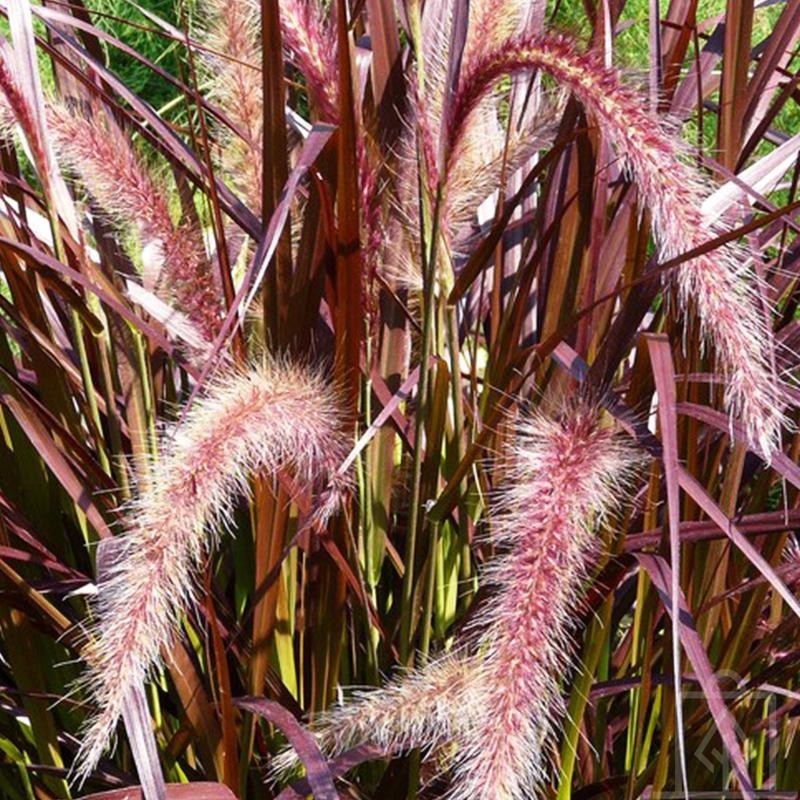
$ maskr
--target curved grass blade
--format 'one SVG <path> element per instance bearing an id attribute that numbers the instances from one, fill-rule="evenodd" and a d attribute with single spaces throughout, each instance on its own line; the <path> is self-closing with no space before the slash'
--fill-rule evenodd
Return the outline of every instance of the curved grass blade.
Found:
<path id="1" fill-rule="evenodd" d="M 338 800 L 338 795 L 335 788 L 330 770 L 313 736 L 303 728 L 290 712 L 277 703 L 263 698 L 244 698 L 235 700 L 235 704 L 241 708 L 266 719 L 275 725 L 284 733 L 307 770 L 307 781 L 315 800 Z"/>
<path id="2" fill-rule="evenodd" d="M 695 626 L 694 620 L 682 592 L 678 592 L 678 617 L 680 636 L 686 653 L 705 694 L 713 718 L 727 752 L 730 758 L 743 795 L 746 800 L 755 800 L 756 795 L 736 733 L 737 723 L 724 701 L 712 666 Z M 661 556 L 642 554 L 635 554 L 635 558 L 646 571 L 653 583 L 667 611 L 672 615 L 671 587 L 674 580 L 669 566 Z"/>

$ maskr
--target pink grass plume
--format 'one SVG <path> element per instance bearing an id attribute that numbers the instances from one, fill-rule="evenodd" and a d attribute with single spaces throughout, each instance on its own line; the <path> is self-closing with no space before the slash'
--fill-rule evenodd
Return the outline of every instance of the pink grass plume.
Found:
<path id="1" fill-rule="evenodd" d="M 388 754 L 396 754 L 420 746 L 429 751 L 439 745 L 462 738 L 476 718 L 477 709 L 468 705 L 471 700 L 479 698 L 483 677 L 482 660 L 461 651 L 438 658 L 424 668 L 403 674 L 382 688 L 355 692 L 348 702 L 321 715 L 314 724 L 320 744 L 328 753 L 339 754 L 363 742 L 374 744 Z M 290 753 L 288 758 L 279 760 L 275 772 L 279 772 L 294 755 Z"/>
<path id="2" fill-rule="evenodd" d="M 357 693 L 352 702 L 325 714 L 315 726 L 321 745 L 333 754 L 365 741 L 393 754 L 417 747 L 429 751 L 447 743 L 454 745 L 453 782 L 447 796 L 453 800 L 518 800 L 536 796 L 546 772 L 553 723 L 562 713 L 559 682 L 570 662 L 570 635 L 584 579 L 599 550 L 598 528 L 626 496 L 642 456 L 620 435 L 594 404 L 577 402 L 553 419 L 537 413 L 525 420 L 512 446 L 512 466 L 493 519 L 493 538 L 504 553 L 489 564 L 486 575 L 495 592 L 476 613 L 464 644 L 456 653 L 444 656 L 376 691 Z"/>
<path id="3" fill-rule="evenodd" d="M 15 122 L 19 123 L 38 168 L 42 171 L 48 162 L 48 143 L 62 165 L 70 168 L 94 199 L 102 211 L 116 222 L 137 232 L 141 241 L 145 284 L 149 287 L 155 286 L 192 321 L 200 335 L 211 342 L 221 325 L 221 294 L 199 232 L 186 225 L 173 225 L 164 189 L 134 151 L 129 140 L 117 127 L 97 117 L 91 118 L 74 114 L 57 101 L 49 101 L 45 107 L 50 143 L 42 142 L 30 108 L 4 55 L 0 60 L 0 85 L 5 101 L 0 104 L 0 129 L 11 130 Z"/>
<path id="4" fill-rule="evenodd" d="M 322 119 L 334 123 L 339 117 L 338 47 L 336 34 L 326 17 L 321 4 L 310 0 L 283 0 L 280 5 L 281 27 L 284 45 L 288 51 L 291 59 L 305 77 L 309 95 L 317 105 Z"/>
<path id="5" fill-rule="evenodd" d="M 223 164 L 226 174 L 253 210 L 260 211 L 262 199 L 263 165 L 263 100 L 260 67 L 261 63 L 260 24 L 257 9 L 249 3 L 230 3 L 223 0 L 204 0 L 203 10 L 210 22 L 198 33 L 205 46 L 213 52 L 205 56 L 210 98 L 217 103 L 238 131 L 234 133 L 223 132 Z"/>
<path id="6" fill-rule="evenodd" d="M 649 112 L 646 99 L 622 81 L 617 70 L 604 66 L 601 54 L 580 51 L 567 36 L 538 35 L 516 37 L 478 55 L 463 68 L 449 132 L 449 159 L 457 162 L 471 115 L 501 76 L 536 69 L 546 73 L 578 99 L 611 143 L 639 190 L 644 204 L 650 209 L 661 259 L 669 259 L 713 241 L 723 228 L 717 221 L 706 219 L 701 208 L 705 195 L 701 177 L 686 161 L 680 140 Z M 683 303 L 695 305 L 705 336 L 713 343 L 718 361 L 726 377 L 725 403 L 731 414 L 742 419 L 750 445 L 768 459 L 779 446 L 786 396 L 771 364 L 772 334 L 756 288 L 745 274 L 751 255 L 745 247 L 730 243 L 681 264 L 677 271 L 677 283 Z"/>
<path id="7" fill-rule="evenodd" d="M 546 775 L 553 722 L 562 715 L 560 682 L 571 661 L 570 633 L 576 621 L 575 610 L 582 595 L 581 586 L 599 550 L 598 528 L 627 495 L 640 455 L 594 405 L 578 403 L 553 419 L 537 414 L 525 422 L 513 445 L 513 465 L 492 528 L 493 539 L 505 552 L 489 565 L 486 576 L 496 593 L 475 618 L 481 632 L 475 650 L 482 656 L 484 677 L 478 695 L 469 705 L 479 710 L 476 721 L 461 739 L 450 797 L 459 799 L 518 800 L 537 795 L 537 789 Z"/>
<path id="8" fill-rule="evenodd" d="M 74 771 L 78 782 L 90 775 L 114 733 L 125 699 L 132 687 L 145 681 L 177 630 L 181 614 L 193 606 L 198 574 L 219 530 L 224 529 L 238 495 L 248 494 L 250 477 L 257 472 L 274 476 L 286 469 L 299 487 L 314 492 L 315 508 L 312 524 L 322 525 L 338 507 L 349 486 L 349 479 L 338 471 L 349 450 L 349 435 L 341 418 L 337 396 L 318 374 L 282 361 L 268 360 L 264 365 L 246 372 L 234 372 L 219 380 L 191 410 L 182 425 L 164 437 L 158 461 L 141 477 L 142 491 L 127 513 L 127 525 L 107 578 L 100 583 L 95 610 L 97 621 L 85 654 L 90 669 L 82 682 L 99 711 L 88 721 Z"/>
<path id="9" fill-rule="evenodd" d="M 115 220 L 137 231 L 142 243 L 142 253 L 147 282 L 153 283 L 192 321 L 207 340 L 212 341 L 220 326 L 222 309 L 221 294 L 212 266 L 206 255 L 200 233 L 186 224 L 176 225 L 172 222 L 165 191 L 134 151 L 129 141 L 119 129 L 98 119 L 75 115 L 56 102 L 48 105 L 48 118 L 53 136 L 54 147 L 62 163 L 72 169 L 103 211 Z"/>
<path id="10" fill-rule="evenodd" d="M 8 52 L 3 52 L 0 56 L 0 87 L 5 102 L 0 103 L 0 127 L 5 130 L 9 130 L 18 123 L 27 141 L 34 161 L 40 170 L 46 165 L 48 156 L 45 143 L 40 135 L 33 110 L 28 100 L 24 95 L 10 64 L 10 56 Z"/>

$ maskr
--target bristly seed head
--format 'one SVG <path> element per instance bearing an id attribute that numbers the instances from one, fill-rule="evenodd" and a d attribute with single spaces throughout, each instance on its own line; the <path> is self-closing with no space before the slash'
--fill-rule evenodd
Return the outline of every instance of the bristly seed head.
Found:
<path id="1" fill-rule="evenodd" d="M 492 526 L 493 537 L 504 553 L 487 568 L 487 578 L 495 588 L 494 596 L 477 612 L 462 648 L 378 690 L 358 694 L 353 702 L 324 716 L 316 727 L 321 746 L 333 753 L 366 741 L 393 753 L 421 746 L 426 752 L 450 741 L 456 745 L 453 767 L 454 781 L 447 796 L 453 800 L 518 800 L 536 796 L 547 767 L 547 749 L 553 721 L 561 711 L 559 682 L 570 660 L 569 634 L 582 583 L 598 548 L 597 527 L 626 497 L 641 457 L 637 450 L 619 435 L 594 404 L 578 402 L 553 419 L 538 414 L 526 419 L 512 448 L 513 465 Z"/>
<path id="2" fill-rule="evenodd" d="M 349 487 L 349 478 L 338 470 L 348 453 L 350 436 L 342 420 L 336 395 L 317 374 L 285 362 L 270 360 L 258 368 L 225 376 L 191 409 L 184 423 L 163 439 L 159 459 L 140 482 L 144 486 L 138 499 L 127 511 L 127 527 L 108 577 L 101 582 L 95 607 L 98 620 L 85 656 L 91 670 L 82 682 L 100 711 L 88 723 L 75 770 L 77 780 L 85 779 L 94 768 L 112 735 L 130 687 L 143 682 L 177 629 L 181 613 L 193 606 L 197 574 L 219 531 L 227 525 L 237 497 L 248 492 L 250 476 L 259 471 L 272 476 L 287 468 L 299 486 L 317 494 L 312 524 L 323 525 L 340 504 Z"/>
<path id="3" fill-rule="evenodd" d="M 535 796 L 546 772 L 553 721 L 562 714 L 559 684 L 569 664 L 571 650 L 569 634 L 574 624 L 581 584 L 599 549 L 597 527 L 627 496 L 640 455 L 627 440 L 621 437 L 593 404 L 577 403 L 554 419 L 537 414 L 525 421 L 514 444 L 513 466 L 491 527 L 494 540 L 506 552 L 489 564 L 485 575 L 496 594 L 476 616 L 473 626 L 479 636 L 474 650 L 482 656 L 484 681 L 469 705 L 480 712 L 458 743 L 459 749 L 450 797 L 513 800 Z"/>
<path id="4" fill-rule="evenodd" d="M 598 53 L 582 52 L 565 36 L 539 35 L 513 38 L 477 56 L 464 68 L 456 95 L 448 137 L 450 161 L 457 160 L 473 113 L 501 76 L 536 69 L 547 74 L 579 100 L 623 162 L 639 190 L 644 204 L 650 209 L 661 258 L 668 259 L 694 249 L 716 238 L 722 228 L 716 221 L 706 219 L 701 208 L 705 193 L 701 178 L 684 157 L 681 141 L 667 130 L 662 122 L 647 111 L 648 103 L 620 79 L 619 71 L 606 67 Z M 682 300 L 694 303 L 703 331 L 713 343 L 718 360 L 727 379 L 725 400 L 730 413 L 741 418 L 751 447 L 768 459 L 780 445 L 781 428 L 787 397 L 771 365 L 772 330 L 762 309 L 757 287 L 744 274 L 752 254 L 742 245 L 729 244 L 680 264 L 676 277 Z"/>
<path id="5" fill-rule="evenodd" d="M 164 190 L 135 152 L 126 136 L 112 123 L 99 117 L 90 118 L 74 114 L 60 104 L 51 102 L 47 110 L 54 146 L 62 163 L 74 171 L 100 207 L 106 214 L 137 232 L 149 261 L 143 266 L 157 268 L 157 273 L 146 276 L 196 325 L 205 340 L 213 341 L 221 323 L 222 304 L 219 283 L 205 252 L 200 232 L 187 225 L 173 225 Z M 155 253 L 159 259 L 156 263 L 152 258 Z"/>

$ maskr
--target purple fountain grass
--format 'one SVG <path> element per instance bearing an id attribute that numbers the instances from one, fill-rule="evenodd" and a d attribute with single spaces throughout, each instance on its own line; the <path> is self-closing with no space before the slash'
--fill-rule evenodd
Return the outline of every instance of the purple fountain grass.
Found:
<path id="1" fill-rule="evenodd" d="M 421 250 L 419 231 L 420 207 L 419 186 L 423 187 L 429 209 L 433 207 L 436 197 L 441 189 L 437 220 L 438 230 L 447 255 L 435 277 L 447 293 L 453 271 L 444 265 L 464 255 L 474 231 L 478 207 L 506 184 L 518 169 L 552 140 L 554 118 L 549 109 L 521 129 L 511 128 L 504 124 L 499 98 L 486 93 L 479 101 L 478 107 L 466 126 L 458 158 L 440 165 L 440 144 L 447 126 L 444 118 L 448 63 L 453 11 L 452 4 L 442 4 L 437 13 L 431 12 L 424 18 L 423 40 L 424 85 L 414 87 L 411 112 L 399 150 L 404 173 L 400 179 L 395 211 L 406 241 L 383 270 L 400 284 L 419 291 L 423 288 L 419 254 Z M 523 8 L 514 0 L 484 0 L 469 5 L 470 19 L 462 61 L 465 65 L 478 58 L 481 52 L 508 37 L 520 24 Z M 420 160 L 425 179 L 420 181 Z"/>
<path id="2" fill-rule="evenodd" d="M 271 360 L 249 372 L 236 372 L 218 380 L 204 399 L 197 401 L 182 425 L 163 438 L 161 454 L 147 474 L 140 476 L 141 493 L 127 513 L 127 526 L 109 576 L 101 582 L 95 608 L 98 620 L 85 656 L 91 668 L 82 682 L 99 710 L 88 722 L 75 770 L 76 779 L 83 780 L 92 772 L 113 734 L 129 690 L 144 681 L 178 628 L 180 615 L 192 606 L 198 573 L 219 529 L 227 526 L 237 496 L 248 493 L 250 476 L 257 471 L 275 476 L 282 470 L 289 470 L 298 486 L 317 492 L 312 524 L 322 525 L 339 506 L 350 480 L 338 471 L 349 450 L 349 435 L 341 418 L 338 398 L 318 373 L 283 362 Z"/>
<path id="3" fill-rule="evenodd" d="M 215 21 L 203 37 L 209 48 L 224 55 L 223 63 L 212 76 L 212 96 L 216 96 L 231 120 L 246 137 L 226 146 L 235 185 L 254 209 L 260 208 L 263 157 L 262 102 L 260 76 L 257 67 L 261 60 L 258 23 L 261 8 L 255 4 L 231 8 L 220 0 L 211 0 L 207 5 Z M 335 30 L 329 22 L 321 5 L 310 0 L 287 0 L 280 5 L 281 30 L 284 44 L 290 58 L 305 77 L 307 91 L 321 119 L 326 122 L 337 123 L 339 118 L 339 87 L 338 44 Z M 359 169 L 362 239 L 362 255 L 368 276 L 373 276 L 377 268 L 384 235 L 379 174 L 363 138 L 359 136 L 356 143 Z"/>
<path id="4" fill-rule="evenodd" d="M 260 70 L 261 50 L 259 39 L 259 17 L 254 8 L 246 3 L 230 3 L 223 0 L 206 0 L 203 6 L 211 21 L 202 34 L 204 43 L 214 53 L 208 57 L 209 67 L 210 97 L 218 103 L 240 134 L 226 137 L 223 155 L 224 167 L 237 189 L 253 210 L 260 210 L 262 199 L 263 165 L 263 100 Z"/>
<path id="5" fill-rule="evenodd" d="M 339 119 L 339 85 L 338 42 L 335 30 L 328 20 L 321 4 L 308 0 L 290 0 L 281 4 L 280 13 L 284 43 L 294 61 L 306 79 L 307 91 L 317 106 L 322 119 L 336 124 Z M 362 135 L 356 138 L 361 218 L 361 245 L 366 274 L 370 283 L 378 267 L 384 234 L 379 172 Z"/>
<path id="6" fill-rule="evenodd" d="M 62 163 L 73 170 L 104 212 L 138 232 L 141 239 L 146 282 L 162 287 L 181 311 L 189 317 L 206 339 L 213 340 L 221 321 L 221 294 L 199 232 L 189 225 L 173 225 L 164 190 L 135 153 L 126 137 L 115 127 L 99 120 L 75 115 L 59 104 L 51 103 L 47 109 L 54 147 Z"/>
<path id="7" fill-rule="evenodd" d="M 456 743 L 454 782 L 448 796 L 456 800 L 514 800 L 534 796 L 547 768 L 546 748 L 554 721 L 561 712 L 559 682 L 568 664 L 571 650 L 569 638 L 583 579 L 598 550 L 597 528 L 626 495 L 641 457 L 592 403 L 577 403 L 554 419 L 537 414 L 527 419 L 514 442 L 510 473 L 491 528 L 496 542 L 505 553 L 488 566 L 487 577 L 497 592 L 476 614 L 464 647 L 454 655 L 445 656 L 378 691 L 357 694 L 353 703 L 323 715 L 315 728 L 321 745 L 334 753 L 366 741 L 393 753 L 418 747 L 429 750 L 447 742 Z"/>
<path id="8" fill-rule="evenodd" d="M 30 106 L 23 94 L 12 71 L 8 62 L 8 53 L 3 53 L 0 57 L 0 86 L 6 102 L 0 105 L 0 126 L 4 129 L 13 128 L 14 124 L 18 123 L 24 135 L 30 149 L 33 160 L 46 177 L 47 152 L 46 143 L 42 141 Z"/>
<path id="9" fill-rule="evenodd" d="M 483 137 L 475 129 L 473 138 L 474 152 L 451 166 L 445 176 L 439 213 L 439 230 L 442 242 L 451 261 L 467 255 L 475 238 L 478 208 L 497 191 L 502 189 L 525 163 L 552 140 L 554 128 L 550 124 L 554 117 L 555 106 L 539 113 L 534 123 L 520 132 L 502 130 L 491 120 L 484 119 Z M 405 246 L 400 252 L 394 254 L 394 260 L 383 266 L 384 271 L 400 284 L 420 292 L 423 287 L 419 256 L 421 246 L 418 231 L 419 208 L 418 195 L 410 181 L 406 180 L 401 187 L 400 199 L 396 204 L 395 212 L 404 230 Z M 450 276 L 439 274 L 437 278 L 447 291 Z M 415 174 L 416 166 L 409 155 L 405 160 L 411 174 Z M 426 187 L 431 197 L 435 196 L 435 185 Z M 430 147 L 421 141 L 422 148 Z M 431 133 L 426 138 L 435 138 Z"/>
<path id="10" fill-rule="evenodd" d="M 322 713 L 315 718 L 313 731 L 320 748 L 330 757 L 335 757 L 356 746 L 367 743 L 376 747 L 389 758 L 420 746 L 428 755 L 439 747 L 465 739 L 467 732 L 480 718 L 479 702 L 485 677 L 482 660 L 461 650 L 436 659 L 423 669 L 405 673 L 380 689 L 366 689 L 353 692 L 345 703 Z M 270 773 L 277 782 L 298 767 L 298 755 L 290 746 L 271 760 Z"/>
<path id="11" fill-rule="evenodd" d="M 464 65 L 448 132 L 449 162 L 460 159 L 471 116 L 501 76 L 536 68 L 549 75 L 561 86 L 571 92 L 592 116 L 634 180 L 644 203 L 651 211 L 661 259 L 668 259 L 701 246 L 716 237 L 724 228 L 717 221 L 706 219 L 701 208 L 705 193 L 700 175 L 686 161 L 680 140 L 649 112 L 647 100 L 622 81 L 619 72 L 604 66 L 601 55 L 579 51 L 571 40 L 562 36 L 527 36 L 511 39 Z M 677 270 L 677 282 L 683 303 L 695 305 L 705 335 L 711 340 L 726 378 L 725 403 L 731 414 L 742 418 L 750 445 L 768 459 L 779 446 L 786 397 L 771 365 L 772 335 L 756 289 L 744 278 L 750 255 L 742 245 L 729 244 L 683 263 Z"/>
<path id="12" fill-rule="evenodd" d="M 363 137 L 359 137 L 356 144 L 359 169 L 359 188 L 362 256 L 369 289 L 372 289 L 376 275 L 381 265 L 386 230 L 384 224 L 379 173 L 370 156 Z M 378 300 L 373 290 L 366 293 L 370 307 L 370 313 L 374 313 L 374 305 Z"/>
<path id="13" fill-rule="evenodd" d="M 49 102 L 46 107 L 51 145 L 61 163 L 73 170 L 104 212 L 117 221 L 137 231 L 141 240 L 145 284 L 162 288 L 197 328 L 198 333 L 209 342 L 213 340 L 221 321 L 221 297 L 216 278 L 206 255 L 200 234 L 188 225 L 173 225 L 164 191 L 134 151 L 129 141 L 116 126 L 73 114 L 58 102 Z M 27 105 L 8 66 L 6 57 L 0 60 L 0 86 L 7 102 L 0 109 L 0 127 L 9 128 L 18 121 L 29 144 L 34 160 L 41 164 L 46 152 L 45 144 L 40 142 Z"/>
<path id="14" fill-rule="evenodd" d="M 335 30 L 328 20 L 321 4 L 308 0 L 288 0 L 281 3 L 280 11 L 283 42 L 292 60 L 305 77 L 307 90 L 323 121 L 334 123 L 339 122 L 339 85 L 338 42 Z M 366 275 L 370 285 L 378 267 L 385 233 L 382 216 L 381 185 L 378 169 L 362 135 L 356 138 L 361 218 L 361 246 Z"/>
<path id="15" fill-rule="evenodd" d="M 0 131 L 11 138 L 18 124 L 29 149 L 29 156 L 41 182 L 47 202 L 51 204 L 51 224 L 54 230 L 59 227 L 56 218 L 60 217 L 72 235 L 77 236 L 77 222 L 72 201 L 61 176 L 58 172 L 50 135 L 45 105 L 37 75 L 32 75 L 29 66 L 20 66 L 12 49 L 3 42 L 0 51 Z M 23 44 L 22 50 L 27 51 L 27 46 Z M 57 238 L 55 245 L 58 251 L 59 246 Z M 23 63 L 28 56 L 23 56 Z"/>
<path id="16" fill-rule="evenodd" d="M 468 246 L 474 238 L 475 225 L 477 218 L 476 209 L 496 192 L 503 191 L 511 179 L 533 156 L 554 140 L 556 111 L 562 109 L 554 105 L 539 109 L 534 122 L 520 130 L 504 130 L 497 125 L 495 119 L 487 119 L 485 114 L 481 125 L 483 136 L 478 129 L 473 132 L 471 148 L 481 148 L 449 167 L 445 178 L 445 187 L 441 213 L 441 227 L 450 251 L 457 256 L 468 255 Z"/>
<path id="17" fill-rule="evenodd" d="M 526 421 L 514 444 L 513 466 L 491 531 L 496 543 L 507 551 L 490 565 L 486 577 L 497 593 L 475 619 L 481 630 L 476 648 L 484 660 L 485 678 L 476 704 L 481 710 L 479 719 L 461 740 L 451 797 L 511 800 L 532 796 L 547 771 L 546 749 L 554 721 L 561 713 L 560 682 L 571 656 L 569 633 L 575 621 L 575 607 L 581 595 L 580 587 L 598 551 L 597 527 L 628 493 L 629 484 L 639 460 L 639 453 L 621 436 L 592 404 L 579 404 L 553 419 L 537 415 Z"/>
<path id="18" fill-rule="evenodd" d="M 280 4 L 281 27 L 284 45 L 290 53 L 290 57 L 305 77 L 308 94 L 316 104 L 323 119 L 334 123 L 339 117 L 338 47 L 336 33 L 329 23 L 321 6 L 312 0 L 283 0 Z"/>

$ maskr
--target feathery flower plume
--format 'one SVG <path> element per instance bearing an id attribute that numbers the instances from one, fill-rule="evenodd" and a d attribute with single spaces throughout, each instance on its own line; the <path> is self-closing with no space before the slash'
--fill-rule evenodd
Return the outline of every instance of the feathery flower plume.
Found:
<path id="1" fill-rule="evenodd" d="M 182 312 L 190 318 L 208 340 L 212 340 L 218 330 L 222 308 L 219 289 L 199 233 L 187 225 L 175 226 L 172 221 L 163 188 L 158 186 L 150 172 L 136 155 L 126 137 L 112 125 L 105 125 L 99 120 L 74 115 L 57 102 L 48 105 L 48 120 L 53 136 L 53 145 L 61 161 L 75 172 L 101 208 L 113 218 L 138 231 L 143 245 L 142 253 L 147 282 L 162 286 Z"/>
<path id="2" fill-rule="evenodd" d="M 89 721 L 76 764 L 76 779 L 83 780 L 91 773 L 112 736 L 130 687 L 143 682 L 177 629 L 181 613 L 192 606 L 198 570 L 214 542 L 217 530 L 226 524 L 237 496 L 248 493 L 249 477 L 258 470 L 273 475 L 287 468 L 299 484 L 317 492 L 314 523 L 323 525 L 340 504 L 349 482 L 338 470 L 350 447 L 335 394 L 319 375 L 291 364 L 270 360 L 258 369 L 230 374 L 213 386 L 207 397 L 193 406 L 184 423 L 164 439 L 159 459 L 142 481 L 144 488 L 127 515 L 128 526 L 109 576 L 100 583 L 96 609 L 99 623 L 85 655 L 90 669 L 83 682 L 100 711 Z"/>
<path id="3" fill-rule="evenodd" d="M 538 414 L 525 423 L 514 445 L 514 463 L 492 532 L 497 543 L 508 551 L 489 566 L 487 577 L 498 591 L 476 620 L 482 629 L 476 650 L 484 657 L 484 678 L 479 696 L 473 701 L 480 710 L 479 718 L 461 740 L 451 797 L 509 800 L 533 796 L 535 787 L 543 779 L 547 765 L 546 750 L 553 722 L 562 709 L 559 682 L 569 662 L 571 629 L 581 584 L 598 550 L 597 527 L 625 495 L 639 457 L 633 447 L 606 423 L 594 405 L 578 404 L 554 420 Z"/>
<path id="4" fill-rule="evenodd" d="M 46 107 L 52 147 L 61 161 L 76 173 L 102 209 L 116 220 L 138 231 L 142 241 L 142 259 L 146 285 L 157 285 L 162 278 L 167 291 L 204 337 L 211 341 L 219 328 L 221 308 L 220 297 L 200 236 L 188 226 L 174 226 L 164 196 L 149 172 L 133 151 L 127 139 L 117 130 L 93 120 L 73 115 L 62 105 L 51 101 Z M 28 107 L 4 56 L 0 61 L 0 86 L 6 102 L 0 104 L 0 128 L 11 130 L 16 122 L 20 125 L 37 164 L 45 164 L 46 148 L 39 138 Z"/>
<path id="5" fill-rule="evenodd" d="M 147 286 L 157 284 L 162 273 L 168 290 L 205 337 L 212 340 L 219 326 L 221 307 L 215 282 L 199 235 L 186 226 L 174 227 L 164 196 L 147 169 L 134 153 L 128 141 L 118 130 L 87 118 L 73 116 L 63 105 L 49 101 L 46 111 L 52 147 L 61 161 L 73 170 L 106 213 L 138 231 L 142 240 L 142 259 Z M 4 55 L 0 60 L 0 86 L 6 102 L 0 103 L 0 129 L 12 130 L 15 122 L 20 125 L 36 162 L 40 165 L 46 163 L 46 148 L 39 138 L 30 110 L 9 67 L 7 59 Z"/>
<path id="6" fill-rule="evenodd" d="M 506 552 L 488 567 L 488 576 L 497 593 L 476 615 L 466 644 L 456 655 L 446 656 L 380 690 L 358 694 L 353 703 L 323 716 L 316 731 L 322 746 L 335 753 L 361 742 L 373 743 L 391 753 L 419 746 L 428 750 L 450 741 L 457 745 L 454 768 L 455 780 L 448 796 L 455 800 L 514 800 L 534 796 L 547 766 L 546 748 L 553 721 L 560 712 L 559 680 L 570 660 L 569 633 L 582 582 L 597 550 L 596 528 L 607 514 L 619 505 L 639 460 L 637 452 L 604 421 L 595 405 L 579 402 L 554 420 L 537 414 L 524 423 L 513 449 L 513 467 L 493 527 L 497 543 Z"/>
<path id="7" fill-rule="evenodd" d="M 281 26 L 284 45 L 289 52 L 294 62 L 306 78 L 307 91 L 319 108 L 322 118 L 334 123 L 339 117 L 338 62 L 338 45 L 335 31 L 328 22 L 320 5 L 312 0 L 282 0 L 280 7 Z M 255 4 L 260 14 L 260 5 Z"/>
<path id="8" fill-rule="evenodd" d="M 422 291 L 419 230 L 420 207 L 419 186 L 423 187 L 431 207 L 439 187 L 441 191 L 437 222 L 442 244 L 450 258 L 441 260 L 437 278 L 445 293 L 449 290 L 450 272 L 446 265 L 467 253 L 477 219 L 476 209 L 496 191 L 506 185 L 515 172 L 551 139 L 554 119 L 550 114 L 540 115 L 522 129 L 510 128 L 503 120 L 498 98 L 488 93 L 482 97 L 464 130 L 458 158 L 439 165 L 439 146 L 446 123 L 444 119 L 445 98 L 451 90 L 447 85 L 448 57 L 452 37 L 453 3 L 442 3 L 426 11 L 423 20 L 424 85 L 415 87 L 410 118 L 399 149 L 404 168 L 395 209 L 405 241 L 399 252 L 392 252 L 393 261 L 384 268 L 388 275 L 409 288 Z M 510 36 L 520 23 L 523 7 L 517 0 L 481 0 L 469 5 L 470 20 L 462 59 L 462 72 L 484 52 Z M 421 182 L 418 159 L 422 161 L 425 180 Z"/>
<path id="9" fill-rule="evenodd" d="M 259 18 L 253 5 L 237 2 L 231 3 L 224 0 L 205 0 L 204 9 L 210 21 L 203 35 L 204 43 L 213 51 L 224 57 L 208 56 L 210 95 L 219 104 L 241 135 L 226 137 L 223 157 L 226 173 L 230 175 L 236 188 L 254 210 L 260 210 L 262 199 L 263 161 L 263 102 L 260 70 L 261 56 Z"/>
<path id="10" fill-rule="evenodd" d="M 520 0 L 482 0 L 469 4 L 469 26 L 463 56 L 463 64 L 469 64 L 482 51 L 495 46 L 515 32 L 520 23 L 524 6 Z"/>
<path id="11" fill-rule="evenodd" d="M 328 753 L 336 755 L 363 742 L 374 744 L 388 754 L 398 753 L 421 746 L 429 750 L 441 744 L 463 738 L 470 725 L 478 718 L 477 709 L 468 705 L 478 697 L 483 678 L 481 659 L 459 652 L 439 658 L 423 669 L 404 674 L 381 689 L 356 692 L 348 703 L 320 715 L 315 725 L 320 746 Z"/>
<path id="12" fill-rule="evenodd" d="M 507 184 L 510 178 L 533 156 L 552 140 L 554 116 L 549 108 L 536 116 L 535 122 L 520 131 L 503 131 L 487 108 L 478 125 L 471 126 L 470 147 L 456 163 L 451 163 L 443 179 L 443 189 L 439 213 L 439 230 L 442 241 L 452 262 L 468 254 L 475 237 L 476 210 L 482 203 Z M 400 186 L 401 194 L 395 210 L 401 222 L 406 242 L 405 247 L 393 254 L 393 262 L 382 266 L 389 276 L 411 289 L 421 292 L 423 285 L 419 256 L 421 249 L 419 234 L 419 198 L 416 185 L 405 179 Z M 429 119 L 426 123 L 423 109 L 419 105 L 415 117 L 420 129 L 427 173 L 432 179 L 425 188 L 431 197 L 435 196 L 436 169 L 431 144 L 435 139 L 431 126 L 439 123 Z M 405 142 L 404 157 L 409 174 L 416 174 L 416 164 L 411 155 L 411 142 Z M 437 278 L 447 293 L 449 276 L 438 274 Z"/>
<path id="13" fill-rule="evenodd" d="M 618 71 L 605 67 L 599 54 L 581 52 L 564 36 L 524 36 L 510 40 L 474 59 L 462 73 L 448 136 L 450 161 L 458 160 L 470 116 L 501 76 L 538 68 L 571 92 L 599 125 L 637 185 L 645 205 L 650 209 L 661 258 L 668 259 L 700 246 L 716 237 L 723 228 L 714 220 L 706 219 L 701 208 L 705 193 L 698 175 L 684 158 L 681 144 L 648 110 L 649 104 L 621 80 Z M 757 289 L 749 286 L 744 275 L 750 255 L 744 247 L 732 243 L 681 264 L 676 277 L 682 301 L 694 303 L 705 334 L 713 342 L 719 362 L 727 378 L 725 401 L 731 414 L 740 417 L 746 429 L 750 445 L 768 458 L 779 446 L 785 396 L 770 363 L 771 330 L 760 305 Z"/>
<path id="14" fill-rule="evenodd" d="M 33 111 L 21 90 L 12 72 L 8 62 L 8 56 L 5 52 L 0 55 L 0 86 L 6 102 L 0 104 L 0 127 L 6 131 L 10 131 L 18 123 L 28 143 L 34 160 L 41 169 L 47 162 L 47 153 L 45 143 L 41 141 L 38 129 L 33 116 Z"/>

